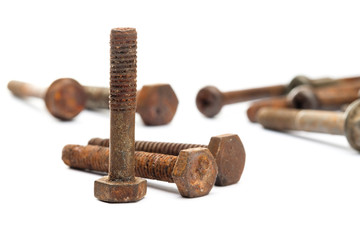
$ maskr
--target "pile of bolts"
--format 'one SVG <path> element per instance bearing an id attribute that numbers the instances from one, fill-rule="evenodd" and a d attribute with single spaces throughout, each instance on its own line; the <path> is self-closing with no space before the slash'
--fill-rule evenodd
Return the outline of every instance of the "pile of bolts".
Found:
<path id="1" fill-rule="evenodd" d="M 55 81 L 45 90 L 27 83 L 16 81 L 10 81 L 7 86 L 14 95 L 20 98 L 31 97 L 43 98 L 48 111 L 55 117 L 65 121 L 73 119 L 84 109 L 110 109 L 110 135 L 108 139 L 93 138 L 89 140 L 87 146 L 75 145 L 65 145 L 62 152 L 62 161 L 70 167 L 90 171 L 108 173 L 94 182 L 94 196 L 103 202 L 135 202 L 142 199 L 146 195 L 147 183 L 144 178 L 175 183 L 180 194 L 184 197 L 192 198 L 207 195 L 214 185 L 227 186 L 238 182 L 244 169 L 246 154 L 241 140 L 237 134 L 225 134 L 212 137 L 207 145 L 178 143 L 139 141 L 135 141 L 135 112 L 139 113 L 145 125 L 153 126 L 168 124 L 174 117 L 179 102 L 173 88 L 168 84 L 147 85 L 137 92 L 137 33 L 135 28 L 116 28 L 111 30 L 110 39 L 110 88 L 102 87 L 83 86 L 72 78 L 62 78 Z M 247 116 L 251 122 L 260 124 L 267 128 L 280 131 L 297 130 L 344 135 L 353 148 L 360 151 L 360 102 L 359 97 L 360 77 L 333 79 L 329 78 L 311 79 L 304 76 L 297 76 L 287 85 L 279 85 L 228 92 L 222 92 L 214 86 L 207 86 L 199 91 L 196 98 L 196 105 L 201 113 L 210 118 L 216 116 L 225 105 L 263 98 L 266 99 L 253 102 L 247 110 Z"/>

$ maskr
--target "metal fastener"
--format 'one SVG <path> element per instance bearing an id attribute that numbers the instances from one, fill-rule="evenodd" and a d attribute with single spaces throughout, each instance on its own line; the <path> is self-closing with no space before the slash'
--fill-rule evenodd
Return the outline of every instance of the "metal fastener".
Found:
<path id="1" fill-rule="evenodd" d="M 52 115 L 63 120 L 71 120 L 85 108 L 92 109 L 98 108 L 109 109 L 109 88 L 89 86 L 81 86 L 76 80 L 69 78 L 62 78 L 53 82 L 47 90 L 36 87 L 28 83 L 17 81 L 9 81 L 8 86 L 9 90 L 15 95 L 19 97 L 27 97 L 32 96 L 42 98 L 45 96 L 45 103 Z M 144 123 L 151 126 L 162 125 L 168 124 L 173 118 L 176 112 L 178 104 L 178 99 L 172 87 L 168 84 L 154 84 L 152 85 L 145 85 L 142 89 L 137 92 L 137 106 L 136 110 L 140 115 Z"/>
<path id="2" fill-rule="evenodd" d="M 135 152 L 136 167 L 135 170 L 136 176 L 168 182 L 176 184 L 179 191 L 182 196 L 191 198 L 196 197 L 200 197 L 208 194 L 214 185 L 217 173 L 217 167 L 214 159 L 208 149 L 204 148 L 193 148 L 180 151 L 179 156 L 143 152 L 139 151 Z M 103 172 L 107 172 L 109 163 L 109 148 L 100 146 L 88 145 L 89 146 L 67 145 L 63 149 L 62 158 L 65 164 L 73 168 Z"/>
<path id="3" fill-rule="evenodd" d="M 257 115 L 257 121 L 266 128 L 283 131 L 284 130 L 297 130 L 313 132 L 326 133 L 338 135 L 345 135 L 350 145 L 356 150 L 360 151 L 360 100 L 357 100 L 350 104 L 345 113 L 328 111 L 314 110 L 277 109 L 265 107 L 260 109 Z"/>
<path id="4" fill-rule="evenodd" d="M 109 202 L 132 202 L 140 200 L 145 196 L 147 187 L 146 180 L 135 177 L 135 149 L 134 145 L 135 123 L 136 93 L 137 61 L 137 31 L 133 28 L 116 28 L 111 30 L 110 51 L 110 99 L 109 103 L 110 113 L 110 138 L 109 165 L 108 175 L 95 181 L 94 188 L 94 193 L 95 197 L 102 201 Z"/>
<path id="5" fill-rule="evenodd" d="M 291 90 L 296 87 L 303 84 L 312 86 L 313 87 L 320 87 L 333 84 L 339 84 L 360 81 L 360 77 L 346 78 L 337 79 L 325 78 L 317 79 L 313 80 L 308 78 L 304 76 L 297 76 L 287 85 L 276 85 L 272 86 L 249 89 L 234 91 L 226 92 L 222 92 L 217 88 L 213 86 L 208 86 L 201 89 L 198 93 L 196 97 L 196 104 L 199 111 L 203 114 L 208 117 L 213 117 L 219 113 L 224 105 L 226 105 L 260 98 L 278 96 L 287 94 Z"/>
<path id="6" fill-rule="evenodd" d="M 174 155 L 179 155 L 182 150 L 200 147 L 204 148 L 208 148 L 214 157 L 218 168 L 218 173 L 215 184 L 219 186 L 225 186 L 237 183 L 240 179 L 244 168 L 246 155 L 242 142 L 237 134 L 226 134 L 217 136 L 211 138 L 208 146 L 204 145 L 196 144 L 172 143 L 164 142 L 135 141 L 135 151 L 141 151 Z M 109 146 L 109 139 L 93 138 L 87 143 L 90 145 L 97 145 L 107 147 Z"/>
<path id="7" fill-rule="evenodd" d="M 50 113 L 55 117 L 62 120 L 71 120 L 76 116 L 84 109 L 86 100 L 86 95 L 84 90 L 80 84 L 76 80 L 69 78 L 62 78 L 55 81 L 46 89 L 36 87 L 30 84 L 18 81 L 10 81 L 8 84 L 8 89 L 15 95 L 22 98 L 29 97 L 36 97 L 44 99 L 47 108 Z"/>
<path id="8" fill-rule="evenodd" d="M 286 108 L 293 107 L 287 99 L 286 97 L 282 96 L 278 97 L 275 97 L 267 99 L 261 100 L 259 100 L 255 102 L 253 102 L 247 110 L 247 116 L 250 121 L 254 123 L 257 121 L 256 118 L 257 114 L 260 109 L 264 107 L 281 108 Z"/>
<path id="9" fill-rule="evenodd" d="M 358 99 L 358 92 L 360 88 L 360 82 L 348 84 L 343 84 L 336 86 L 330 86 L 316 89 L 309 86 L 300 86 L 294 89 L 287 95 L 287 100 L 290 104 L 296 108 L 303 109 L 338 109 L 344 104 L 348 104 Z"/>

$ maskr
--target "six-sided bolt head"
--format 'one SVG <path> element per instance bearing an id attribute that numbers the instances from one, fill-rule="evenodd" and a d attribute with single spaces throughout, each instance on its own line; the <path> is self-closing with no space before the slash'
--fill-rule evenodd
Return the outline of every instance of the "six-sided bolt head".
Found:
<path id="1" fill-rule="evenodd" d="M 51 84 L 47 90 L 44 98 L 46 106 L 49 112 L 54 116 L 62 120 L 70 120 L 80 113 L 84 109 L 86 102 L 86 94 L 82 86 L 75 80 L 71 78 L 62 78 L 55 81 Z"/>
<path id="2" fill-rule="evenodd" d="M 172 175 L 174 182 L 177 186 L 180 193 L 183 197 L 190 197 L 188 198 L 204 196 L 208 194 L 212 188 L 215 182 L 218 170 L 216 163 L 214 158 L 208 149 L 204 148 L 193 148 L 180 151 L 180 153 L 176 162 L 173 170 Z"/>
<path id="3" fill-rule="evenodd" d="M 95 181 L 94 188 L 94 193 L 95 197 L 102 201 L 107 202 L 115 202 L 113 203 L 122 202 L 124 203 L 129 202 L 135 202 L 141 200 L 145 196 L 147 187 L 147 181 L 141 178 L 136 177 L 134 181 L 124 182 L 126 181 L 110 181 L 107 175 Z"/>
<path id="4" fill-rule="evenodd" d="M 246 155 L 244 147 L 238 135 L 234 134 L 226 134 L 217 136 L 211 138 L 208 148 L 214 157 L 217 164 L 218 169 L 218 173 L 215 185 L 220 186 L 225 186 L 237 183 L 240 179 L 245 165 L 245 161 Z"/>
<path id="5" fill-rule="evenodd" d="M 137 111 L 146 125 L 161 125 L 168 124 L 173 118 L 176 112 L 178 105 L 178 99 L 172 87 L 168 84 L 156 84 L 152 85 L 146 85 L 138 92 L 137 97 Z"/>
<path id="6" fill-rule="evenodd" d="M 196 103 L 198 110 L 206 116 L 209 117 L 213 117 L 218 114 L 221 110 L 223 105 L 224 99 L 223 93 L 217 88 L 212 86 L 209 86 L 202 88 L 198 93 L 196 97 Z"/>
<path id="7" fill-rule="evenodd" d="M 345 135 L 350 145 L 355 149 L 359 151 L 360 151 L 360 99 L 359 99 L 350 104 L 347 108 L 345 114 L 345 120 L 344 125 Z"/>

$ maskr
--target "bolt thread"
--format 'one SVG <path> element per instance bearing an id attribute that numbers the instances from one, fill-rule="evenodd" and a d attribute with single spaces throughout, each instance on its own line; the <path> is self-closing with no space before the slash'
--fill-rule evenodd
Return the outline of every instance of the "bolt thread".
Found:
<path id="1" fill-rule="evenodd" d="M 130 111 L 136 109 L 136 93 L 137 61 L 136 57 L 137 49 L 137 34 L 135 29 L 125 28 L 120 29 L 113 29 L 111 33 L 111 38 L 110 42 L 111 48 L 110 53 L 111 57 L 110 84 L 110 109 L 114 111 Z"/>
<path id="2" fill-rule="evenodd" d="M 178 156 L 181 150 L 192 148 L 196 148 L 200 147 L 202 148 L 206 148 L 209 146 L 197 144 L 172 143 L 164 142 L 139 141 L 135 141 L 135 149 L 136 151 L 140 151 L 165 154 L 171 155 Z M 90 145 L 96 145 L 105 147 L 109 147 L 109 139 L 93 138 L 87 143 Z"/>
<path id="3" fill-rule="evenodd" d="M 133 181 L 135 177 L 135 164 L 134 155 L 135 149 L 134 145 L 135 125 L 136 93 L 136 83 L 137 61 L 136 57 L 137 49 L 137 33 L 135 29 L 131 28 L 117 28 L 111 30 L 110 43 L 110 84 L 109 97 L 110 119 L 110 142 L 109 165 L 109 180 Z"/>
<path id="4" fill-rule="evenodd" d="M 67 145 L 63 148 L 62 155 L 62 159 L 64 163 L 70 167 L 78 169 L 95 171 L 102 172 L 107 172 L 109 164 L 109 148 L 98 146 L 94 146 L 90 145 L 86 146 L 72 145 Z M 136 176 L 163 181 L 173 182 L 172 174 L 177 158 L 176 156 L 153 153 L 149 153 L 137 151 L 135 154 L 135 160 L 136 164 L 135 171 Z"/>

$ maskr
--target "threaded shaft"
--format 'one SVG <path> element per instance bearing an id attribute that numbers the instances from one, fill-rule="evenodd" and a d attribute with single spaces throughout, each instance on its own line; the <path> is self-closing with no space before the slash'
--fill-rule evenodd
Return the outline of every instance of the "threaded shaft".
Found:
<path id="1" fill-rule="evenodd" d="M 192 148 L 199 148 L 197 147 L 207 148 L 207 146 L 206 145 L 194 144 L 174 143 L 162 142 L 140 141 L 135 141 L 135 149 L 136 151 L 140 151 L 158 153 L 166 154 L 171 155 L 178 156 L 181 150 Z M 96 145 L 105 147 L 109 147 L 109 139 L 93 138 L 87 143 L 90 145 Z"/>
<path id="2" fill-rule="evenodd" d="M 111 30 L 110 51 L 110 60 L 111 64 L 110 73 L 110 92 L 109 96 L 110 118 L 110 144 L 109 167 L 109 179 L 114 180 L 133 181 L 135 177 L 135 163 L 134 156 L 135 148 L 134 144 L 135 126 L 136 93 L 137 59 L 136 61 L 137 38 L 137 33 L 135 29 L 129 28 L 117 28 Z"/>
<path id="3" fill-rule="evenodd" d="M 62 159 L 67 166 L 79 169 L 103 172 L 107 172 L 109 163 L 109 148 L 98 146 L 94 146 L 90 145 L 86 146 L 72 145 L 67 145 L 63 148 L 62 155 Z M 142 152 L 139 151 L 134 153 L 136 165 L 135 172 L 136 176 L 163 181 L 173 182 L 172 174 L 177 158 L 176 156 Z"/>

